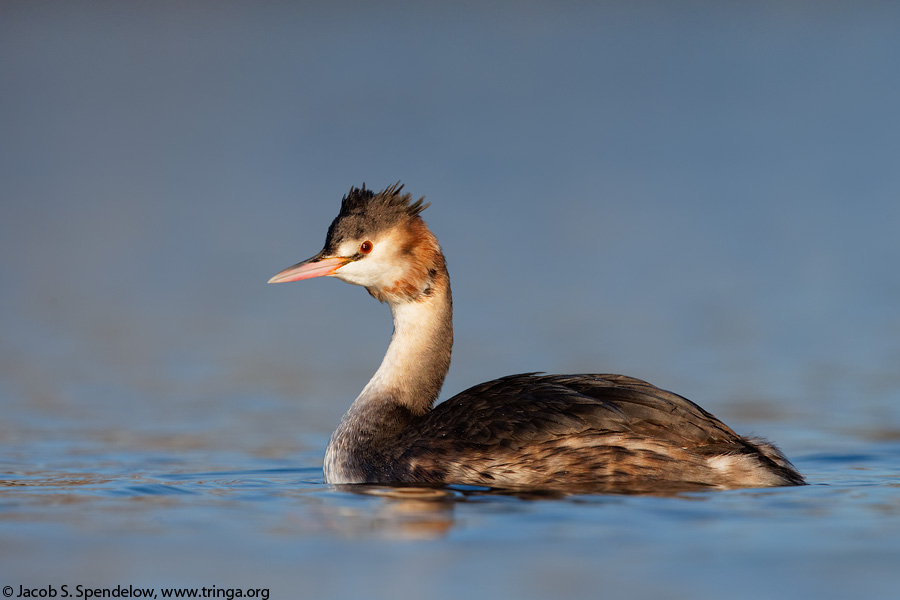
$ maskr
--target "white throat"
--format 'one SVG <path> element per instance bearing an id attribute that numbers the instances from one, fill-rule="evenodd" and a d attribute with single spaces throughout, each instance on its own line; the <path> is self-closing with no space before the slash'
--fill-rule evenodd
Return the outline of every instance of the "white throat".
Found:
<path id="1" fill-rule="evenodd" d="M 404 405 L 415 413 L 423 413 L 430 409 L 436 399 L 448 368 L 452 343 L 452 316 L 448 291 L 423 300 L 399 303 L 391 305 L 394 327 L 391 342 L 380 366 L 353 404 L 358 404 L 379 398 L 392 400 Z"/>
<path id="2" fill-rule="evenodd" d="M 365 456 L 400 432 L 397 428 L 403 424 L 392 420 L 400 411 L 408 415 L 423 415 L 429 411 L 437 398 L 449 367 L 453 340 L 452 325 L 452 303 L 448 278 L 445 270 L 428 295 L 415 300 L 390 304 L 394 322 L 394 330 L 390 345 L 379 368 L 345 414 L 331 438 L 326 452 L 324 468 L 327 483 L 357 483 L 367 480 L 356 459 Z"/>

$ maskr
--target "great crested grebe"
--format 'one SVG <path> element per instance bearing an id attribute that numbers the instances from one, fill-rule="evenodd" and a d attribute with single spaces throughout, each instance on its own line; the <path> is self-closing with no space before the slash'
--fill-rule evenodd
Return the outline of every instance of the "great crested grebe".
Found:
<path id="1" fill-rule="evenodd" d="M 328 231 L 324 247 L 318 254 L 275 275 L 268 283 L 290 282 L 328 275 L 365 288 L 374 298 L 391 306 L 395 330 L 382 364 L 343 417 L 327 447 L 324 465 L 325 480 L 334 484 L 460 484 L 497 488 L 663 490 L 708 487 L 726 488 L 803 485 L 804 479 L 776 447 L 760 439 L 742 437 L 708 412 L 687 399 L 629 376 L 604 374 L 545 375 L 533 373 L 512 375 L 477 385 L 434 407 L 450 364 L 453 337 L 450 281 L 441 247 L 419 214 L 429 205 L 402 192 L 399 182 L 377 194 L 364 187 L 350 189 Z"/>

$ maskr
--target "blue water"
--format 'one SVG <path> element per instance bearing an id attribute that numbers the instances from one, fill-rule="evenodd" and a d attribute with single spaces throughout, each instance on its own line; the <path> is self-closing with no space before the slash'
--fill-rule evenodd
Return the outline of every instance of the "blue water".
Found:
<path id="1" fill-rule="evenodd" d="M 547 598 L 896 597 L 900 559 L 900 140 L 900 10 L 892 4 L 714 3 L 427 4 L 181 3 L 132 4 L 3 2 L 0 13 L 0 587 L 53 588 L 136 586 L 269 590 L 272 598 Z M 809 487 L 649 496 L 514 497 L 461 488 L 429 492 L 333 489 L 322 481 L 321 458 L 332 427 L 378 365 L 390 335 L 390 314 L 361 290 L 330 280 L 266 287 L 270 275 L 318 251 L 344 191 L 363 182 L 378 189 L 399 179 L 433 205 L 423 214 L 447 253 L 454 289 L 456 344 L 443 398 L 483 380 L 522 371 L 627 373 L 688 396 L 739 430 L 776 441 L 812 483 Z"/>

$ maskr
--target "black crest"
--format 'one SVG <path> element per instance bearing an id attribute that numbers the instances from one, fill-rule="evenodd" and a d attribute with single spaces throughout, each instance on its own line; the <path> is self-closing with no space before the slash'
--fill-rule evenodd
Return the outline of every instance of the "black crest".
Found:
<path id="1" fill-rule="evenodd" d="M 417 217 L 429 204 L 423 203 L 424 197 L 412 202 L 412 194 L 402 194 L 403 185 L 398 182 L 377 194 L 363 185 L 359 188 L 352 187 L 342 200 L 341 210 L 330 226 L 326 237 L 325 250 L 335 251 L 341 242 L 348 239 L 358 239 L 375 234 L 395 226 L 402 221 Z"/>

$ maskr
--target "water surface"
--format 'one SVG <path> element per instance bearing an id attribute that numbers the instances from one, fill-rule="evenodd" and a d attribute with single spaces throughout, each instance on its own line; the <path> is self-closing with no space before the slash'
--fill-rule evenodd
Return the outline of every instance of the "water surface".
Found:
<path id="1" fill-rule="evenodd" d="M 0 586 L 140 586 L 270 590 L 272 598 L 620 597 L 625 598 L 893 597 L 900 558 L 900 270 L 900 84 L 897 79 L 900 13 L 893 5 L 599 3 L 595 6 L 497 3 L 460 6 L 217 2 L 147 6 L 4 2 L 0 10 L 0 151 Z M 390 315 L 361 290 L 330 280 L 266 287 L 270 275 L 318 251 L 341 196 L 352 185 L 386 186 L 399 179 L 433 203 L 424 215 L 446 251 L 454 287 L 456 347 L 443 398 L 489 378 L 525 371 L 626 373 L 686 395 L 739 430 L 775 440 L 810 480 L 809 487 L 647 496 L 516 497 L 463 488 L 424 493 L 336 489 L 323 484 L 320 461 L 331 429 L 375 369 L 390 337 Z"/>

